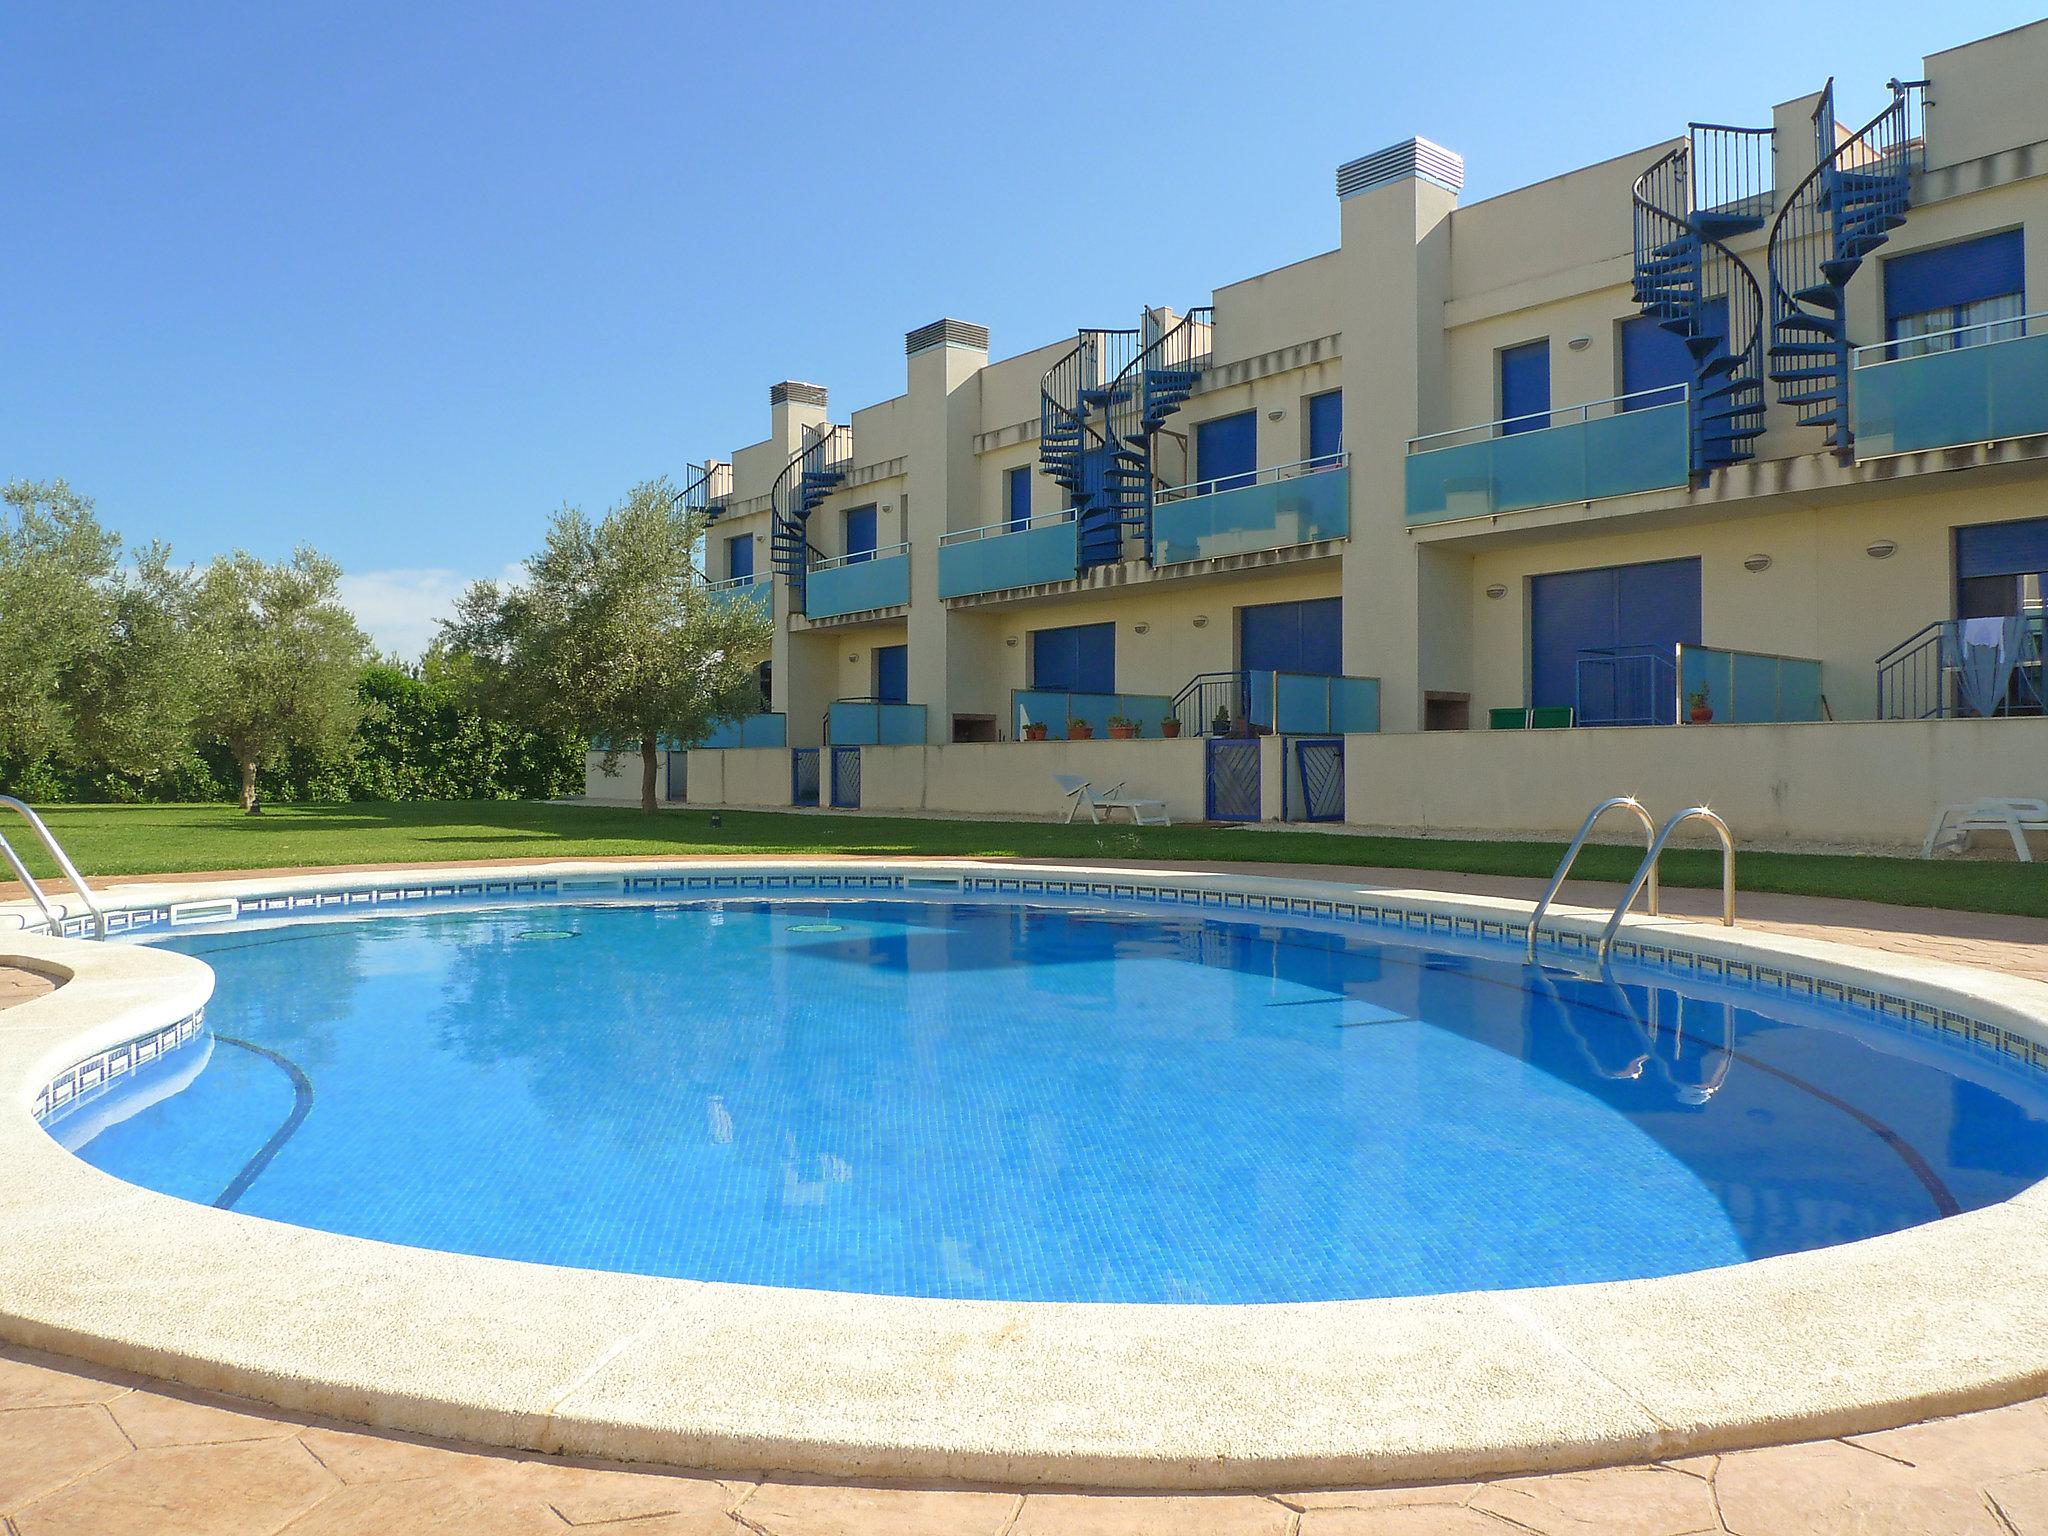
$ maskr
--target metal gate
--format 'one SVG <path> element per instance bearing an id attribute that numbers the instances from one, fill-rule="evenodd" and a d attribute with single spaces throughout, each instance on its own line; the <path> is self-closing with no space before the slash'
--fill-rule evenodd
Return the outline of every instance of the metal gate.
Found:
<path id="1" fill-rule="evenodd" d="M 665 754 L 665 785 L 663 797 L 669 803 L 682 803 L 687 801 L 687 753 L 682 751 L 670 751 Z"/>
<path id="2" fill-rule="evenodd" d="M 791 803 L 795 806 L 818 806 L 820 798 L 820 748 L 793 748 L 791 752 Z"/>
<path id="3" fill-rule="evenodd" d="M 1212 738 L 1206 741 L 1206 815 L 1210 821 L 1258 821 L 1261 816 L 1261 754 L 1259 738 Z"/>
<path id="4" fill-rule="evenodd" d="M 831 749 L 831 779 L 830 802 L 834 808 L 859 808 L 861 801 L 861 749 L 857 746 L 836 746 Z"/>
<path id="5" fill-rule="evenodd" d="M 1291 821 L 1318 822 L 1342 821 L 1345 805 L 1344 741 L 1342 737 L 1306 737 L 1287 739 L 1283 760 L 1283 818 Z"/>

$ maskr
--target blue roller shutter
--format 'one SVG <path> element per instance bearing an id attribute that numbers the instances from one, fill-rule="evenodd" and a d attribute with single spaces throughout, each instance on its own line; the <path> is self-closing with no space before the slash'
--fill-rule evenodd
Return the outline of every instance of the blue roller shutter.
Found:
<path id="1" fill-rule="evenodd" d="M 1535 576 L 1531 584 L 1531 703 L 1538 708 L 1575 706 L 1579 659 L 1586 652 L 1621 647 L 1669 647 L 1701 643 L 1700 561 L 1696 558 Z"/>
<path id="2" fill-rule="evenodd" d="M 1310 397 L 1308 404 L 1308 457 L 1312 463 L 1332 458 L 1341 452 L 1343 444 L 1343 399 L 1341 389 Z"/>
<path id="3" fill-rule="evenodd" d="M 1330 676 L 1343 674 L 1341 598 L 1247 606 L 1239 610 L 1239 664 L 1246 671 L 1275 671 Z"/>
<path id="4" fill-rule="evenodd" d="M 1010 469 L 1006 477 L 1007 524 L 1012 529 L 1022 529 L 1029 524 L 1031 513 L 1031 467 L 1024 466 Z"/>
<path id="5" fill-rule="evenodd" d="M 1248 411 L 1199 423 L 1196 428 L 1196 471 L 1205 491 L 1226 490 L 1251 483 L 1256 466 L 1256 412 Z"/>
<path id="6" fill-rule="evenodd" d="M 1115 693 L 1115 627 L 1113 622 L 1032 631 L 1032 688 L 1040 690 L 1105 693 Z"/>
<path id="7" fill-rule="evenodd" d="M 1504 435 L 1539 429 L 1549 426 L 1550 396 L 1549 344 L 1547 339 L 1504 349 L 1498 354 L 1499 380 L 1499 411 Z"/>
<path id="8" fill-rule="evenodd" d="M 868 505 L 849 509 L 844 513 L 845 551 L 851 563 L 859 563 L 872 559 L 877 543 L 876 506 Z"/>
<path id="9" fill-rule="evenodd" d="M 885 703 L 907 703 L 907 645 L 876 647 L 874 654 L 876 698 Z"/>
<path id="10" fill-rule="evenodd" d="M 754 538 L 750 533 L 729 537 L 726 541 L 726 577 L 733 580 L 750 579 L 754 574 Z"/>

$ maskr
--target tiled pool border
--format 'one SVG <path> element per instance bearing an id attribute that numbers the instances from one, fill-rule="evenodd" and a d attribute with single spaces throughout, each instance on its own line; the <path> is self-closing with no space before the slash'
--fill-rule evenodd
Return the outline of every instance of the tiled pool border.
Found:
<path id="1" fill-rule="evenodd" d="M 69 985 L 0 1015 L 0 1153 L 22 1176 L 0 1187 L 0 1338 L 388 1427 L 538 1449 L 722 1467 L 1163 1487 L 1434 1479 L 1725 1449 L 1770 1438 L 1874 1429 L 2048 1389 L 2048 1185 L 1996 1206 L 1861 1243 L 1659 1280 L 1369 1302 L 1238 1308 L 934 1302 L 661 1280 L 400 1249 L 191 1206 L 114 1181 L 70 1157 L 38 1125 L 201 1026 L 211 975 L 194 960 L 148 946 L 83 944 L 0 929 L 0 951 L 71 975 Z M 425 873 L 319 874 L 121 889 L 116 932 L 371 911 L 504 898 L 960 892 L 1155 902 L 1256 919 L 1301 916 L 1459 939 L 1521 941 L 1526 904 L 1315 880 L 967 861 L 664 861 Z M 1843 1004 L 1906 1034 L 1940 1035 L 2039 1069 L 2048 1046 L 2048 986 L 1962 967 L 1667 919 L 1630 919 L 1618 955 L 1661 970 Z M 1565 911 L 1543 935 L 1544 952 L 1568 959 L 1590 951 L 1601 915 Z"/>

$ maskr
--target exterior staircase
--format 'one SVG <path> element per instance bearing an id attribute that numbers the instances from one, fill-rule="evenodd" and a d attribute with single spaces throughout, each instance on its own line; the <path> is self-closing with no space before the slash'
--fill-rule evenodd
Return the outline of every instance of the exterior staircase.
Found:
<path id="1" fill-rule="evenodd" d="M 683 488 L 676 497 L 677 504 L 686 512 L 701 513 L 709 525 L 729 511 L 732 469 L 731 464 L 714 460 L 702 465 L 689 464 L 685 466 Z"/>
<path id="2" fill-rule="evenodd" d="M 1926 82 L 1889 81 L 1893 101 L 1860 131 L 1846 135 L 1837 128 L 1831 79 L 1813 116 L 1818 164 L 1785 201 L 1770 232 L 1769 253 L 1771 301 L 1770 378 L 1778 387 L 1780 401 L 1795 408 L 1799 424 L 1824 428 L 1829 444 L 1845 455 L 1850 451 L 1849 404 L 1850 341 L 1846 330 L 1845 287 L 1866 258 L 1905 220 L 1920 140 L 1915 129 L 1917 98 Z"/>
<path id="3" fill-rule="evenodd" d="M 1763 299 L 1757 280 L 1725 242 L 1763 228 L 1771 208 L 1773 131 L 1692 123 L 1683 142 L 1644 171 L 1633 191 L 1634 298 L 1643 310 L 1684 342 L 1693 365 L 1688 400 L 1691 468 L 1695 477 L 1753 457 L 1753 445 L 1764 429 Z"/>
<path id="4" fill-rule="evenodd" d="M 791 613 L 804 614 L 808 571 L 812 560 L 822 554 L 808 539 L 808 519 L 829 493 L 844 481 L 852 461 L 852 430 L 849 424 L 824 428 L 816 438 L 806 443 L 780 473 L 771 490 L 771 553 L 774 570 L 783 576 L 788 586 Z"/>
<path id="5" fill-rule="evenodd" d="M 1041 465 L 1074 499 L 1078 570 L 1122 561 L 1127 541 L 1135 536 L 1151 559 L 1157 433 L 1193 391 L 1210 357 L 1214 308 L 1203 305 L 1176 319 L 1166 311 L 1148 311 L 1139 329 L 1081 331 L 1075 346 L 1045 373 L 1041 387 Z"/>

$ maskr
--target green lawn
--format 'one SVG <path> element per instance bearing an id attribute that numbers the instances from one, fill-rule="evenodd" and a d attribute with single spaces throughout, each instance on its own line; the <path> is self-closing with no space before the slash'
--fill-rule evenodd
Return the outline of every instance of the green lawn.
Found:
<path id="1" fill-rule="evenodd" d="M 1273 861 L 1313 865 L 1342 864 L 1546 877 L 1564 850 L 1558 842 L 1486 842 L 1198 827 L 1144 828 L 727 811 L 715 830 L 706 811 L 668 811 L 650 819 L 630 809 L 501 802 L 277 806 L 254 818 L 220 805 L 57 807 L 46 818 L 87 876 L 488 858 L 771 852 Z M 1737 860 L 1742 889 L 2048 917 L 2048 865 L 1748 852 Z M 1711 886 L 1719 882 L 1718 854 L 1685 848 L 1667 853 L 1661 876 L 1669 886 Z M 1640 856 L 1622 847 L 1594 846 L 1583 854 L 1578 871 L 1589 878 L 1625 880 Z M 38 849 L 31 867 L 50 872 Z"/>

